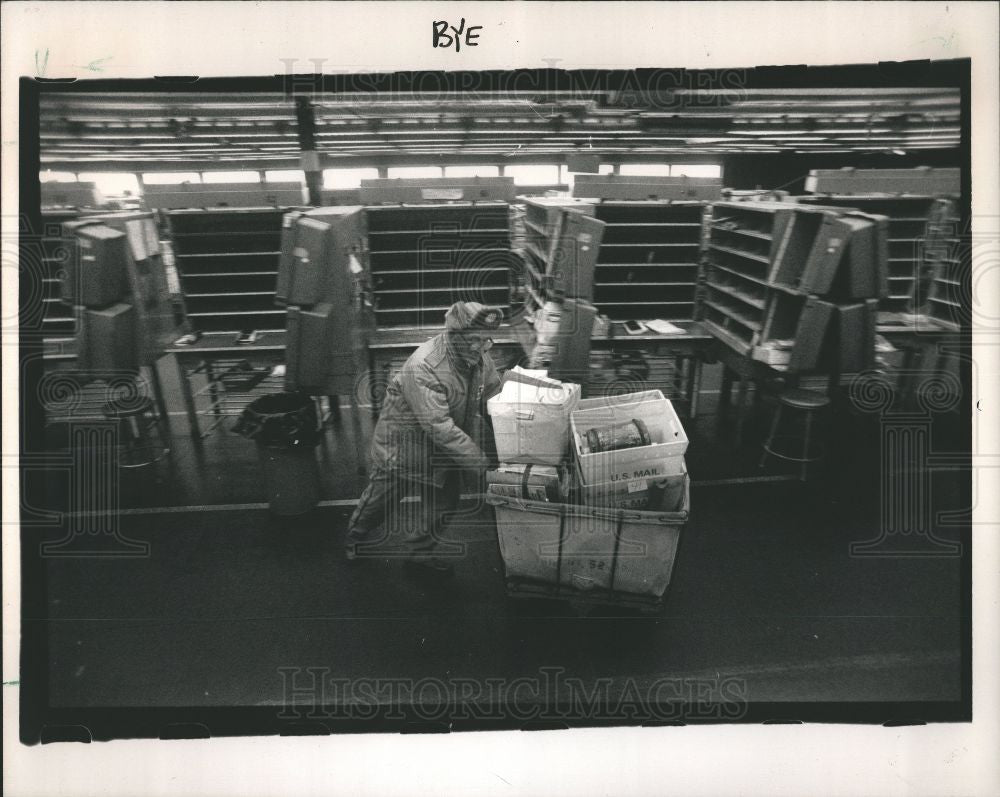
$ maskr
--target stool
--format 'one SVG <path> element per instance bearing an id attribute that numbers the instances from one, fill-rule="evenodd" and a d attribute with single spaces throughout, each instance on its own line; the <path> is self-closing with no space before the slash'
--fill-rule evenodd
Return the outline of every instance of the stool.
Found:
<path id="1" fill-rule="evenodd" d="M 119 445 L 116 462 L 119 467 L 128 468 L 144 467 L 162 459 L 171 451 L 166 444 L 168 438 L 163 429 L 162 419 L 156 409 L 154 402 L 148 397 L 141 397 L 137 399 L 121 400 L 112 399 L 103 406 L 102 411 L 105 418 L 118 421 L 125 441 Z M 154 430 L 160 442 L 155 442 L 151 434 Z"/>
<path id="2" fill-rule="evenodd" d="M 759 464 L 760 469 L 765 466 L 768 454 L 789 461 L 801 463 L 801 480 L 806 481 L 808 464 L 822 459 L 823 449 L 822 444 L 813 444 L 817 451 L 810 451 L 813 413 L 830 405 L 830 400 L 827 395 L 814 391 L 795 388 L 787 388 L 778 397 L 778 406 L 767 438 L 763 446 L 763 451 Z M 785 406 L 786 408 L 804 411 L 804 433 L 801 437 L 791 434 L 777 435 Z M 782 437 L 801 442 L 802 452 L 800 457 L 774 449 L 775 440 Z"/>

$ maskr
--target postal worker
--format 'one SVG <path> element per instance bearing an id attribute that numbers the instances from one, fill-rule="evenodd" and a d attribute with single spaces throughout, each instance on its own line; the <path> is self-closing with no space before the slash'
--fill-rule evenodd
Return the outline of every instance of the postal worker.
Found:
<path id="1" fill-rule="evenodd" d="M 457 509 L 464 473 L 481 474 L 490 464 L 482 447 L 483 413 L 486 399 L 498 392 L 501 383 L 489 351 L 493 344 L 492 335 L 501 323 L 503 311 L 474 302 L 457 302 L 446 311 L 444 331 L 424 343 L 412 354 L 387 387 L 383 407 L 372 438 L 370 479 L 350 520 L 345 553 L 349 561 L 368 556 L 403 556 L 407 566 L 421 572 L 447 577 L 454 571 L 448 557 L 454 558 L 458 547 L 438 540 L 445 514 Z M 421 501 L 403 501 L 417 496 Z"/>

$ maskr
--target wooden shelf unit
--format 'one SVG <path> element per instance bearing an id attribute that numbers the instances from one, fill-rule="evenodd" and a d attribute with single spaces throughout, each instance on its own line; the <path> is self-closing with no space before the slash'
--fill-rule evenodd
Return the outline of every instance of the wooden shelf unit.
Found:
<path id="1" fill-rule="evenodd" d="M 74 226 L 99 224 L 129 235 L 129 251 L 136 268 L 136 282 L 130 286 L 135 293 L 131 300 L 140 305 L 151 354 L 169 343 L 175 327 L 182 330 L 185 326 L 183 302 L 176 302 L 170 294 L 159 240 L 160 236 L 152 213 L 140 210 L 112 211 L 106 209 L 44 208 L 42 212 L 41 259 L 43 271 L 41 280 L 42 300 L 41 333 L 44 340 L 70 348 L 77 336 L 80 309 L 74 306 L 64 294 L 60 276 L 80 257 Z"/>
<path id="2" fill-rule="evenodd" d="M 44 340 L 70 343 L 76 336 L 75 307 L 63 301 L 59 274 L 63 269 L 68 258 L 73 257 L 73 244 L 62 225 L 88 214 L 75 208 L 43 208 L 41 212 L 42 228 L 40 239 L 42 308 L 40 322 L 41 335 Z"/>
<path id="3" fill-rule="evenodd" d="M 800 196 L 795 199 L 799 204 L 836 206 L 884 216 L 889 219 L 889 296 L 880 302 L 879 310 L 885 312 L 920 313 L 928 315 L 939 321 L 956 326 L 962 306 L 961 267 L 958 251 L 958 216 L 954 199 L 925 195 L 852 194 Z"/>
<path id="4" fill-rule="evenodd" d="M 197 332 L 282 331 L 285 327 L 285 310 L 275 305 L 275 289 L 280 255 L 283 208 L 208 208 L 163 211 L 171 237 L 177 270 L 191 326 Z"/>
<path id="5" fill-rule="evenodd" d="M 376 327 L 441 327 L 446 310 L 457 300 L 474 301 L 502 308 L 509 316 L 512 272 L 517 261 L 511 246 L 510 207 L 506 202 L 463 203 L 448 204 L 390 205 L 367 207 L 369 257 L 374 288 Z"/>
<path id="6" fill-rule="evenodd" d="M 135 307 L 139 323 L 138 327 L 141 343 L 141 361 L 147 365 L 152 364 L 176 339 L 190 331 L 183 298 L 172 293 L 167 271 L 160 231 L 155 214 L 144 209 L 106 212 L 87 218 L 126 235 L 128 242 L 131 302 Z"/>
<path id="7" fill-rule="evenodd" d="M 781 292 L 782 286 L 774 283 L 788 228 L 794 221 L 795 207 L 788 202 L 714 202 L 708 224 L 708 239 L 705 256 L 705 275 L 701 306 L 702 320 L 717 337 L 742 354 L 749 354 L 760 341 L 774 292 Z"/>
<path id="8" fill-rule="evenodd" d="M 971 322 L 971 264 L 963 269 L 963 258 L 971 258 L 971 252 L 961 244 L 960 224 L 955 202 L 947 199 L 940 199 L 935 202 L 928 224 L 928 239 L 934 244 L 926 250 L 928 265 L 932 270 L 933 276 L 926 298 L 926 304 L 920 296 L 915 304 L 926 309 L 926 314 L 948 328 L 956 331 L 962 327 L 962 321 Z"/>
<path id="9" fill-rule="evenodd" d="M 847 364 L 850 368 L 863 360 L 866 349 L 873 349 L 877 298 L 885 286 L 886 217 L 876 209 L 818 203 L 773 201 L 717 202 L 712 208 L 701 311 L 706 329 L 735 351 L 779 370 L 801 372 Z"/>
<path id="10" fill-rule="evenodd" d="M 551 242 L 559 214 L 572 200 L 563 200 L 555 201 L 551 198 L 525 198 L 523 218 L 525 283 L 530 307 L 539 308 L 544 304 L 548 286 L 545 279 L 545 275 L 550 253 Z"/>
<path id="11" fill-rule="evenodd" d="M 700 261 L 704 240 L 707 203 L 687 201 L 603 201 L 569 198 L 533 198 L 525 200 L 526 211 L 525 220 L 528 259 L 534 269 L 528 284 L 542 297 L 546 296 L 543 276 L 549 258 L 553 234 L 559 212 L 570 209 L 592 216 L 606 225 L 595 269 L 593 304 L 613 321 L 661 319 L 676 321 L 694 321 Z"/>

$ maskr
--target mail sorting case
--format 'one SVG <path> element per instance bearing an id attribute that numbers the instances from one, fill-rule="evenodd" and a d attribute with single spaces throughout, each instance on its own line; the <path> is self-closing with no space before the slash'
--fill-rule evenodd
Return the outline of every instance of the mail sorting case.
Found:
<path id="1" fill-rule="evenodd" d="M 171 210 L 165 212 L 171 235 L 178 273 L 187 308 L 187 315 L 194 330 L 208 332 L 233 332 L 257 330 L 284 330 L 286 312 L 275 304 L 276 283 L 280 256 L 283 210 L 279 208 L 210 208 Z"/>
<path id="2" fill-rule="evenodd" d="M 689 516 L 690 500 L 689 483 L 686 479 L 681 507 L 675 512 L 660 512 L 591 508 L 578 505 L 525 500 L 487 494 L 486 500 L 495 510 L 500 551 L 503 559 L 509 592 L 516 591 L 525 582 L 547 587 L 557 596 L 571 596 L 575 593 L 612 598 L 619 595 L 634 596 L 654 601 L 661 600 L 670 582 L 681 532 Z"/>
<path id="3" fill-rule="evenodd" d="M 511 270 L 514 260 L 511 250 L 509 208 L 508 203 L 488 201 L 477 203 L 432 204 L 368 207 L 366 211 L 370 262 L 376 303 L 375 322 L 379 329 L 390 327 L 441 327 L 446 310 L 456 301 L 475 301 L 502 308 L 509 315 Z"/>
<path id="4" fill-rule="evenodd" d="M 86 371 L 103 378 L 110 378 L 138 372 L 140 365 L 137 336 L 137 315 L 133 304 L 119 303 L 103 309 L 87 309 L 82 310 L 78 366 L 81 371 Z"/>
<path id="5" fill-rule="evenodd" d="M 71 340 L 76 336 L 76 323 L 71 296 L 63 296 L 64 285 L 62 275 L 74 260 L 79 258 L 74 235 L 63 228 L 65 224 L 74 222 L 81 212 L 73 208 L 43 208 L 41 213 L 42 235 L 30 245 L 22 242 L 21 246 L 28 248 L 34 256 L 41 259 L 41 307 L 38 315 L 22 316 L 21 323 L 25 325 L 31 323 L 33 328 L 38 329 L 46 340 Z"/>
<path id="6" fill-rule="evenodd" d="M 904 312 L 921 309 L 919 278 L 927 261 L 937 259 L 928 255 L 940 253 L 941 264 L 937 271 L 937 290 L 931 291 L 928 314 L 945 319 L 953 317 L 951 310 L 962 303 L 954 298 L 961 286 L 961 263 L 958 253 L 959 217 L 953 200 L 929 195 L 892 196 L 876 194 L 799 196 L 797 202 L 807 205 L 840 206 L 888 217 L 888 295 L 881 299 L 879 309 L 886 312 Z"/>
<path id="7" fill-rule="evenodd" d="M 373 326 L 366 254 L 364 248 L 365 231 L 364 214 L 359 207 L 341 206 L 291 213 L 291 226 L 283 229 L 283 238 L 291 230 L 295 233 L 290 258 L 279 267 L 279 287 L 288 305 L 286 354 L 287 360 L 286 387 L 321 395 L 349 395 L 356 389 L 358 376 L 366 369 L 368 340 Z"/>
<path id="8" fill-rule="evenodd" d="M 153 214 L 146 211 L 120 211 L 95 217 L 100 223 L 125 235 L 128 240 L 125 263 L 128 274 L 129 300 L 136 309 L 136 326 L 139 343 L 139 354 L 142 364 L 148 365 L 156 361 L 167 347 L 189 330 L 184 299 L 172 292 L 168 279 L 164 256 L 161 250 L 159 231 Z"/>
<path id="9" fill-rule="evenodd" d="M 554 236 L 560 231 L 559 212 L 565 208 L 593 218 L 605 225 L 593 269 L 593 304 L 614 321 L 661 318 L 672 321 L 692 321 L 696 315 L 696 293 L 707 203 L 691 201 L 626 201 L 544 197 L 527 199 L 525 203 L 526 251 L 526 268 L 530 290 L 536 295 L 535 301 L 548 298 L 544 275 L 550 256 Z"/>
<path id="10" fill-rule="evenodd" d="M 62 299 L 68 303 L 98 308 L 122 301 L 129 292 L 128 276 L 126 266 L 126 250 L 127 242 L 125 234 L 100 224 L 89 224 L 76 230 L 76 253 L 78 258 L 71 258 L 67 260 L 62 283 Z"/>

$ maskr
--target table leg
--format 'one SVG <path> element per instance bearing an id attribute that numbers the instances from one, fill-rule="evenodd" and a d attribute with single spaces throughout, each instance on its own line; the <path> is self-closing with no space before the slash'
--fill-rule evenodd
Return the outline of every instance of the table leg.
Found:
<path id="1" fill-rule="evenodd" d="M 189 425 L 189 429 L 191 436 L 197 439 L 201 439 L 202 435 L 199 425 L 193 394 L 191 387 L 189 374 L 181 357 L 174 355 L 175 363 L 176 361 L 181 393 Z"/>
<path id="2" fill-rule="evenodd" d="M 213 414 L 217 416 L 221 416 L 221 409 L 219 403 L 218 386 L 214 377 L 214 372 L 212 366 L 212 361 L 209 359 L 205 359 L 204 362 L 206 378 L 208 381 L 209 392 L 212 403 Z"/>
<path id="3" fill-rule="evenodd" d="M 802 460 L 800 472 L 800 480 L 805 482 L 807 478 L 810 452 L 809 452 L 812 424 L 812 418 L 813 412 L 807 409 L 805 419 L 805 424 Z"/>
<path id="4" fill-rule="evenodd" d="M 691 375 L 689 381 L 689 418 L 692 420 L 696 419 L 699 400 L 703 364 L 700 356 L 695 356 L 691 362 Z"/>
<path id="5" fill-rule="evenodd" d="M 967 395 L 961 373 L 961 354 L 955 350 L 949 350 L 947 344 L 940 342 L 936 344 L 936 349 L 933 373 L 947 374 L 951 373 L 955 374 L 961 387 L 960 400 Z M 947 367 L 951 365 L 951 370 Z M 954 363 L 951 358 L 955 359 Z M 958 373 L 955 373 L 957 368 Z"/>
<path id="6" fill-rule="evenodd" d="M 772 446 L 779 427 L 782 414 L 782 409 L 783 405 L 779 402 L 773 416 L 769 433 L 762 448 L 762 453 L 758 464 L 761 469 L 765 467 L 768 457 L 772 450 Z"/>
<path id="7" fill-rule="evenodd" d="M 913 387 L 916 383 L 915 372 L 920 360 L 918 347 L 914 344 L 910 344 L 906 347 L 901 367 L 901 375 L 898 381 L 900 397 L 900 404 L 905 408 L 909 407 L 913 391 Z"/>
<path id="8" fill-rule="evenodd" d="M 164 392 L 158 370 L 158 360 L 153 360 L 148 367 L 150 372 L 152 388 L 156 404 L 164 426 L 169 430 L 170 424 Z"/>
<path id="9" fill-rule="evenodd" d="M 340 400 L 338 395 L 328 395 L 327 397 L 329 408 L 329 417 L 331 422 L 335 424 L 339 424 L 341 417 Z"/>
<path id="10" fill-rule="evenodd" d="M 745 421 L 747 398 L 749 380 L 741 376 L 737 396 L 737 413 L 734 444 L 736 448 L 740 448 L 742 445 L 744 420 Z"/>
<path id="11" fill-rule="evenodd" d="M 380 410 L 380 407 L 375 395 L 375 389 L 376 369 L 375 358 L 372 349 L 368 348 L 367 353 L 368 383 L 370 396 L 369 396 L 372 420 L 373 425 L 377 421 Z"/>
<path id="12" fill-rule="evenodd" d="M 674 367 L 673 374 L 672 395 L 686 396 L 686 386 L 688 382 L 688 363 L 686 357 L 679 355 L 674 357 Z"/>
<path id="13" fill-rule="evenodd" d="M 839 358 L 837 358 L 831 369 L 828 379 L 827 390 L 827 394 L 832 407 L 836 406 L 839 395 L 839 391 L 842 374 Z"/>
<path id="14" fill-rule="evenodd" d="M 366 464 L 366 451 L 363 442 L 363 433 L 356 393 L 352 391 L 349 397 L 349 406 L 351 414 L 351 418 L 352 432 L 355 446 L 358 465 L 357 472 L 359 476 L 365 477 L 367 471 Z"/>
<path id="15" fill-rule="evenodd" d="M 719 395 L 719 410 L 724 413 L 730 406 L 733 377 L 733 371 L 728 367 L 724 363 Z"/>

